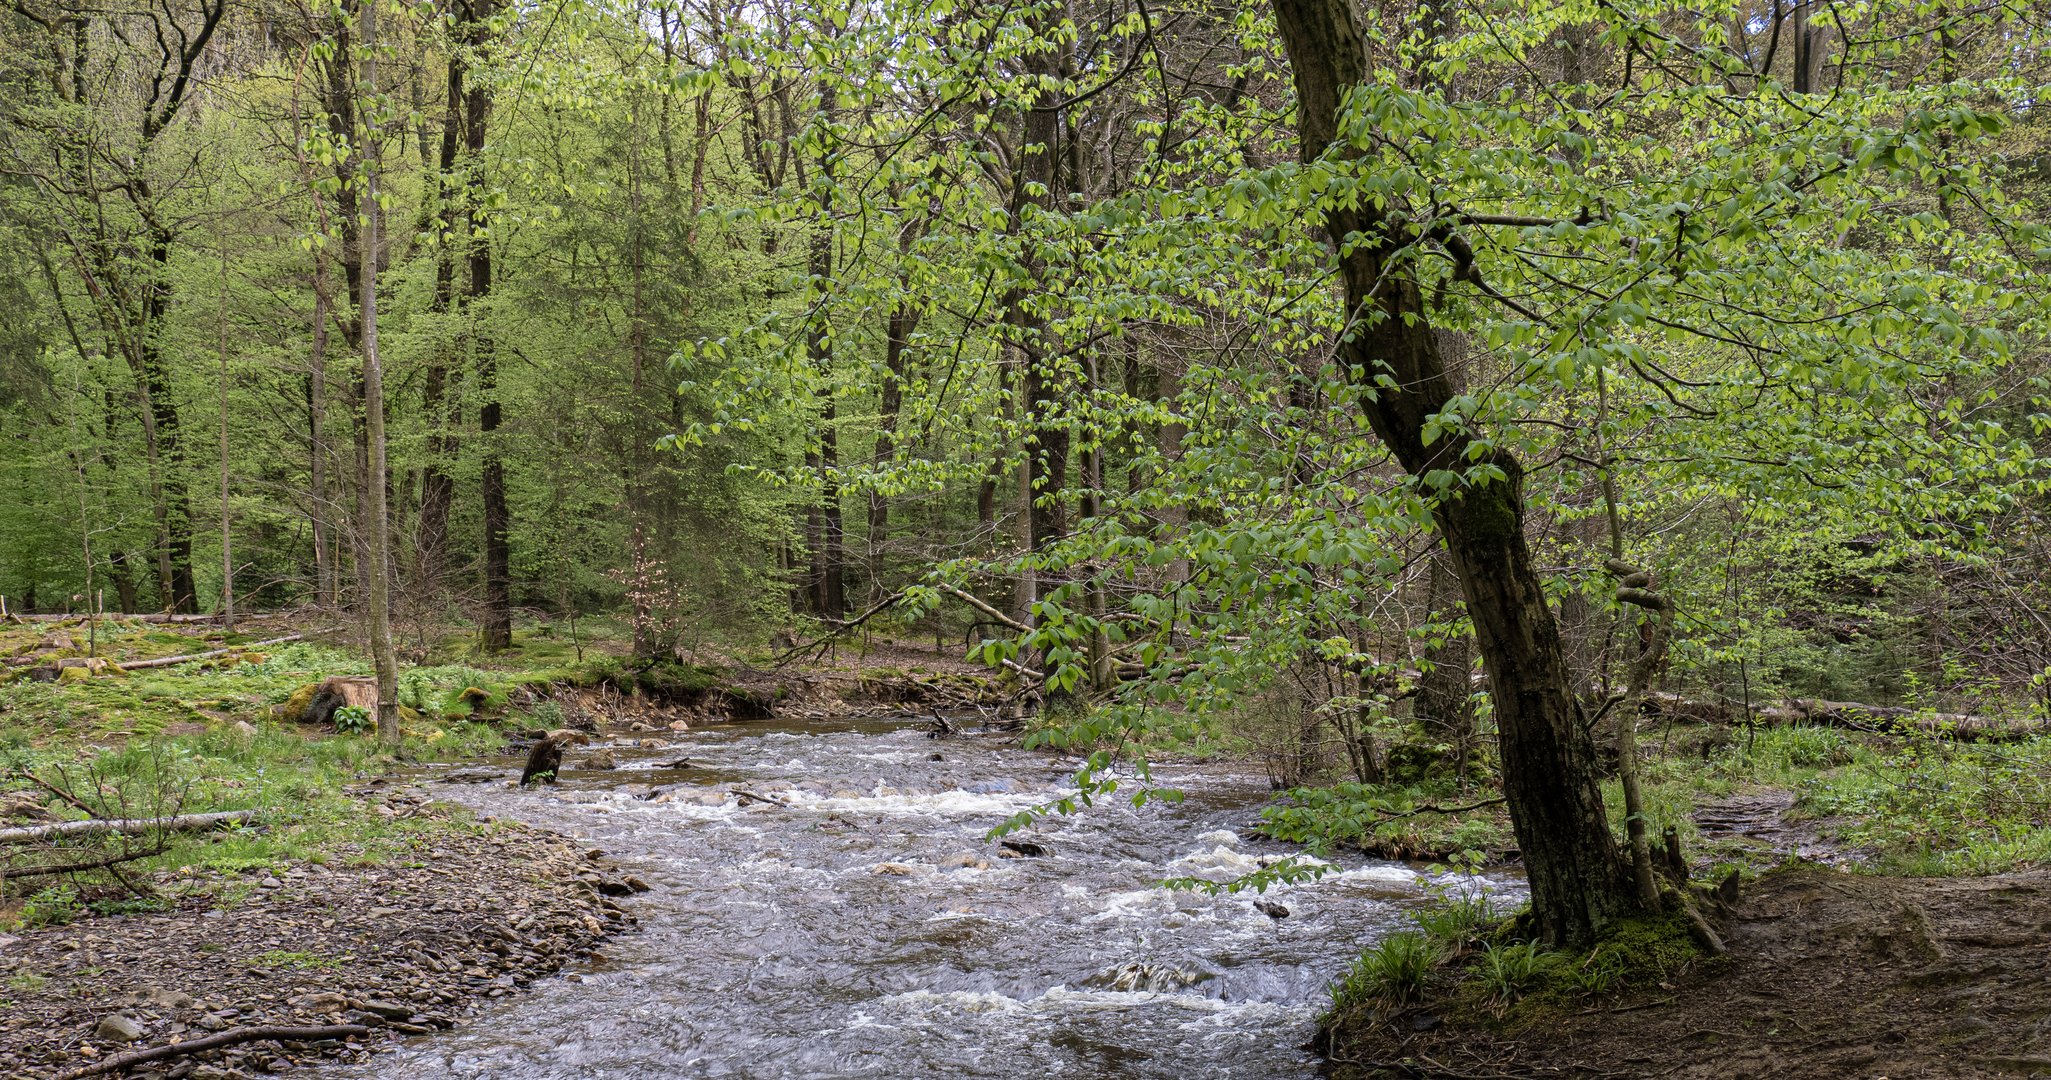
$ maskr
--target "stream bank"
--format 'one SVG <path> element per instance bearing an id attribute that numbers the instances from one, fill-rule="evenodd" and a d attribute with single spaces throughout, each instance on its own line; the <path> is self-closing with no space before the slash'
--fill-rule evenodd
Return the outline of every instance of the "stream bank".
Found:
<path id="1" fill-rule="evenodd" d="M 629 919 L 601 890 L 620 891 L 622 878 L 558 837 L 525 826 L 497 823 L 439 830 L 403 860 L 363 857 L 252 869 L 165 909 L 0 936 L 0 1076 L 34 1078 L 60 1076 L 125 1052 L 260 1026 L 360 1025 L 365 1034 L 305 1042 L 256 1041 L 131 1072 L 133 1076 L 218 1077 L 277 1071 L 318 1060 L 361 1061 L 395 1036 L 451 1028 L 481 1002 L 505 996 L 590 951 Z M 413 791 L 365 793 L 365 812 L 392 815 L 446 814 Z"/>

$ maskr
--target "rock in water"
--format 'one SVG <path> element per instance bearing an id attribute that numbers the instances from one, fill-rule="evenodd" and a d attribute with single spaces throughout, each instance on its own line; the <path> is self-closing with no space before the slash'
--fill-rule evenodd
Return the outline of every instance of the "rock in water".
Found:
<path id="1" fill-rule="evenodd" d="M 1264 900 L 1255 900 L 1252 905 L 1258 910 L 1272 919 L 1283 919 L 1290 915 L 1289 909 L 1280 903 Z"/>
<path id="2" fill-rule="evenodd" d="M 94 1032 L 95 1038 L 108 1042 L 131 1042 L 143 1035 L 143 1029 L 133 1018 L 118 1013 L 105 1016 L 98 1023 Z"/>
<path id="3" fill-rule="evenodd" d="M 605 771 L 618 769 L 618 763 L 612 750 L 608 748 L 601 748 L 587 756 L 583 763 L 584 768 L 592 770 Z"/>

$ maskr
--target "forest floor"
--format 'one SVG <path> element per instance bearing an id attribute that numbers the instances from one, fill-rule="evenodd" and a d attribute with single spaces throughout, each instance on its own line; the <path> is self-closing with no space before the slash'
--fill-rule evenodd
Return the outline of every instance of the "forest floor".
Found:
<path id="1" fill-rule="evenodd" d="M 1484 1017 L 1444 1018 L 1419 1009 L 1384 1013 L 1341 1032 L 1333 1056 L 1336 1077 L 1571 1077 L 1707 1079 L 1860 1078 L 1867 1080 L 2051 1076 L 2051 984 L 2042 975 L 2051 960 L 2051 872 L 2035 870 L 1973 878 L 1892 878 L 1807 867 L 1777 871 L 1751 883 L 1723 922 L 1728 956 L 1675 971 L 1662 982 L 1577 1006 L 1515 1010 L 1500 1024 Z"/>
<path id="2" fill-rule="evenodd" d="M 469 1006 L 503 995 L 591 950 L 626 917 L 596 889 L 619 885 L 559 837 L 515 826 L 425 831 L 407 860 L 364 857 L 265 865 L 227 878 L 231 889 L 248 894 L 228 902 L 217 887 L 190 888 L 192 875 L 175 875 L 155 887 L 152 910 L 0 935 L 0 1076 L 58 1077 L 132 1050 L 281 1025 L 330 1029 L 287 1040 L 254 1040 L 132 1075 L 219 1077 L 275 1072 L 310 1059 L 362 1060 L 387 1039 L 454 1026 Z M 431 816 L 445 813 L 419 797 L 396 791 L 366 800 L 367 810 Z"/>

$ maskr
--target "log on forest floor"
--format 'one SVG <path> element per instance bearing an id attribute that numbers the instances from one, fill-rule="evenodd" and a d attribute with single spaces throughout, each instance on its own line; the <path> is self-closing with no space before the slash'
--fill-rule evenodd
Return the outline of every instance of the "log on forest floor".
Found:
<path id="1" fill-rule="evenodd" d="M 1701 701 L 1670 693 L 1646 694 L 1641 710 L 1647 715 L 1723 723 L 1751 723 L 1772 727 L 1804 724 L 1880 733 L 1911 733 L 1970 742 L 2018 741 L 2044 732 L 2042 723 L 1958 713 L 1928 712 L 1904 708 L 1802 698 L 1752 703 L 1748 714 L 1744 703 Z"/>
<path id="2" fill-rule="evenodd" d="M 259 649 L 265 647 L 304 640 L 307 635 L 298 633 L 251 643 L 197 653 L 122 663 L 118 665 L 125 671 L 140 670 L 174 666 L 184 663 L 214 658 Z"/>
<path id="3" fill-rule="evenodd" d="M 96 616 L 101 622 L 134 622 L 164 624 L 207 624 L 225 621 L 225 616 L 217 613 L 209 614 L 120 613 L 111 611 L 101 613 Z M 8 612 L 11 619 L 27 622 L 58 622 L 75 621 L 83 625 L 90 617 L 81 613 L 60 613 L 28 614 Z M 258 613 L 238 613 L 235 617 L 236 621 L 255 621 L 291 617 L 294 612 L 262 612 Z"/>
<path id="4" fill-rule="evenodd" d="M 51 840 L 95 836 L 104 834 L 140 835 L 161 831 L 197 831 L 248 821 L 257 814 L 253 809 L 180 815 L 161 818 L 99 819 L 58 822 L 50 824 L 0 829 L 0 844 L 38 843 Z"/>

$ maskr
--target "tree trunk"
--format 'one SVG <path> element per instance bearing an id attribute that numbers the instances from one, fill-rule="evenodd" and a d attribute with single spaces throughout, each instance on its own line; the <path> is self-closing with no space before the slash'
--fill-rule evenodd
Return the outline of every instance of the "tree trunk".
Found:
<path id="1" fill-rule="evenodd" d="M 235 627 L 234 584 L 231 527 L 228 403 L 229 372 L 227 335 L 225 314 L 227 303 L 226 291 L 227 255 L 224 229 L 219 254 L 219 293 L 216 315 L 219 374 L 218 397 L 219 516 L 222 566 L 221 607 L 225 630 L 232 633 Z"/>
<path id="2" fill-rule="evenodd" d="M 908 337 L 915 318 L 904 302 L 893 306 L 886 320 L 885 373 L 879 393 L 879 412 L 874 461 L 879 468 L 894 458 L 896 447 L 896 433 L 907 371 L 905 354 Z M 868 522 L 868 602 L 872 607 L 889 595 L 885 585 L 884 554 L 889 532 L 890 506 L 888 496 L 872 490 L 869 495 Z"/>
<path id="3" fill-rule="evenodd" d="M 1637 908 L 1604 810 L 1591 741 L 1571 693 L 1560 639 L 1523 531 L 1522 465 L 1499 449 L 1485 456 L 1507 479 L 1448 492 L 1435 509 L 1435 518 L 1464 593 L 1490 683 L 1500 737 L 1504 789 L 1529 879 L 1535 930 L 1550 943 L 1579 946 L 1591 942 L 1606 925 Z M 1363 405 L 1371 427 L 1409 474 L 1420 476 L 1434 469 L 1464 469 L 1469 441 L 1457 433 L 1425 442 L 1426 421 L 1446 408 L 1454 392 L 1418 286 L 1403 264 L 1387 261 L 1389 249 L 1401 241 L 1381 209 L 1367 205 L 1329 209 L 1324 223 L 1338 256 L 1352 332 L 1341 344 L 1341 362 L 1371 379 L 1386 373 L 1401 390 L 1382 389 Z M 1349 0 L 1274 0 L 1278 23 L 1295 78 L 1301 156 L 1307 162 L 1320 158 L 1338 137 L 1337 119 L 1345 94 L 1368 79 L 1365 46 Z"/>
<path id="4" fill-rule="evenodd" d="M 1462 776 L 1469 766 L 1475 733 L 1470 680 L 1471 653 L 1469 637 L 1464 633 L 1447 634 L 1442 642 L 1423 651 L 1424 666 L 1413 711 L 1427 734 L 1453 748 L 1449 756 Z M 1427 581 L 1427 619 L 1434 624 L 1448 624 L 1458 619 L 1459 586 L 1446 553 L 1435 549 L 1428 558 Z"/>
<path id="5" fill-rule="evenodd" d="M 364 178 L 360 331 L 369 475 L 365 484 L 370 643 L 378 685 L 377 728 L 382 743 L 396 750 L 402 738 L 396 693 L 397 671 L 390 622 L 390 541 L 387 517 L 387 468 L 382 374 L 378 349 L 377 273 L 382 212 L 378 199 L 380 145 L 375 108 L 364 110 L 364 150 L 361 158 Z M 377 3 L 362 3 L 363 35 L 363 85 L 369 93 L 376 93 Z"/>
<path id="6" fill-rule="evenodd" d="M 481 197 L 481 164 L 492 100 L 489 88 L 472 82 L 465 91 L 465 137 L 470 163 L 469 229 L 471 237 L 467 307 L 480 395 L 479 428 L 484 455 L 480 488 L 484 521 L 485 589 L 482 642 L 487 651 L 500 651 L 511 646 L 510 518 L 506 495 L 503 459 L 494 435 L 502 426 L 502 405 L 498 395 L 495 345 L 479 308 L 492 289 L 492 254 L 486 210 Z M 481 26 L 493 16 L 494 0 L 478 0 L 471 8 L 472 22 Z"/>
<path id="7" fill-rule="evenodd" d="M 838 467 L 837 391 L 833 379 L 833 347 L 824 300 L 834 268 L 834 231 L 830 201 L 821 205 L 819 224 L 810 241 L 807 267 L 813 283 L 811 299 L 815 307 L 808 330 L 807 353 L 820 385 L 815 392 L 820 404 L 819 428 L 808 454 L 809 467 L 822 484 L 816 505 L 808 511 L 808 541 L 811 545 L 812 607 L 815 613 L 830 621 L 846 617 L 844 524 L 840 484 L 835 475 Z M 819 165 L 829 193 L 833 179 L 831 153 Z M 798 181 L 807 182 L 800 159 Z M 827 120 L 833 119 L 829 106 Z"/>
<path id="8" fill-rule="evenodd" d="M 422 470 L 419 520 L 415 553 L 414 590 L 422 596 L 434 596 L 442 590 L 447 560 L 448 518 L 454 502 L 455 484 L 449 468 L 457 450 L 449 388 L 450 356 L 439 343 L 429 353 L 423 379 L 422 412 L 428 428 L 426 461 Z M 450 312 L 453 304 L 456 253 L 451 210 L 460 194 L 468 194 L 469 184 L 459 184 L 456 171 L 461 140 L 466 71 L 461 53 L 452 53 L 446 66 L 445 105 L 435 183 L 427 227 L 438 240 L 434 284 L 429 311 L 441 316 Z"/>
<path id="9" fill-rule="evenodd" d="M 1026 57 L 1027 73 L 1034 78 L 1035 96 L 1025 115 L 1020 142 L 1020 162 L 1014 181 L 1012 222 L 1021 235 L 1020 262 L 1025 278 L 1006 302 L 1006 318 L 1019 362 L 1018 389 L 1025 450 L 1020 480 L 1025 547 L 1028 553 L 1039 554 L 1065 537 L 1067 526 L 1064 491 L 1071 444 L 1067 420 L 1059 415 L 1059 375 L 1046 351 L 1043 319 L 1030 308 L 1042 269 L 1030 235 L 1033 226 L 1027 218 L 1051 209 L 1061 151 L 1062 109 L 1057 105 L 1043 106 L 1040 98 L 1060 96 L 1050 87 L 1062 64 L 1053 38 L 1061 15 L 1050 8 L 1033 17 L 1033 34 L 1047 42 Z M 1033 604 L 1059 582 L 1059 574 L 1046 575 L 1029 564 L 1021 573 L 1018 602 L 1020 621 L 1034 626 Z"/>
<path id="10" fill-rule="evenodd" d="M 169 307 L 171 295 L 170 270 L 172 238 L 169 232 L 160 228 L 150 232 L 150 278 L 144 289 L 142 324 L 138 329 L 141 374 L 147 389 L 147 407 L 152 415 L 154 449 L 161 463 L 161 581 L 164 609 L 179 613 L 196 613 L 196 588 L 192 569 L 191 506 L 183 470 L 185 462 L 180 417 L 173 401 L 159 335 Z"/>
<path id="11" fill-rule="evenodd" d="M 308 374 L 305 392 L 308 424 L 309 472 L 312 540 L 314 551 L 316 604 L 324 608 L 336 604 L 338 591 L 332 532 L 332 510 L 326 475 L 327 449 L 324 436 L 327 392 L 326 365 L 330 295 L 326 256 L 317 249 L 313 256 L 314 301 Z"/>

